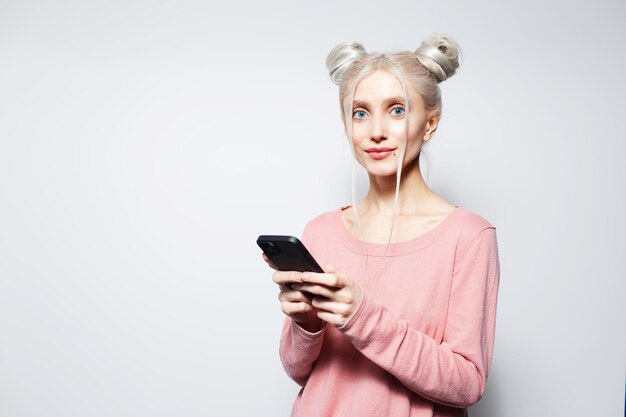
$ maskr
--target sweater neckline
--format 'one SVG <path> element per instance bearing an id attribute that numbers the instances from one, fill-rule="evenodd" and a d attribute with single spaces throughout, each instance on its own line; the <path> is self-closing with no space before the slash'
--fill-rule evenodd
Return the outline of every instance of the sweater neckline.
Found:
<path id="1" fill-rule="evenodd" d="M 335 211 L 333 218 L 339 231 L 338 238 L 345 246 L 354 252 L 370 256 L 399 256 L 419 250 L 432 244 L 453 228 L 466 211 L 461 205 L 456 204 L 454 210 L 450 213 L 438 224 L 433 228 L 422 234 L 414 238 L 404 241 L 387 244 L 366 242 L 356 238 L 345 226 L 342 219 L 342 211 L 347 207 L 342 207 Z"/>

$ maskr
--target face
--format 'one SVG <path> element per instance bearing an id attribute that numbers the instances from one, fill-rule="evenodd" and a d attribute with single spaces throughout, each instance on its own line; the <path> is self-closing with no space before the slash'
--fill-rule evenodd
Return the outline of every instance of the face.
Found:
<path id="1" fill-rule="evenodd" d="M 401 83 L 396 77 L 385 71 L 379 70 L 360 81 L 355 92 L 352 115 L 353 133 L 352 139 L 356 158 L 361 165 L 367 170 L 370 175 L 381 176 L 395 175 L 397 170 L 398 162 L 403 144 L 407 141 L 406 122 L 405 117 L 409 117 L 408 130 L 408 142 L 402 168 L 417 158 L 423 142 L 429 140 L 436 128 L 437 118 L 428 118 L 421 96 L 409 88 L 409 110 L 408 115 L 404 103 L 404 95 Z"/>

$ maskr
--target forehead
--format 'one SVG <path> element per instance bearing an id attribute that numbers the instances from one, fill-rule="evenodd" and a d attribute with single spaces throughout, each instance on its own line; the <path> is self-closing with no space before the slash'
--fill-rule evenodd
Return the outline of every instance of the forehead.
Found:
<path id="1" fill-rule="evenodd" d="M 379 70 L 362 79 L 357 86 L 355 91 L 354 100 L 356 101 L 377 102 L 382 101 L 389 97 L 403 97 L 404 93 L 400 82 L 395 76 L 384 70 Z M 411 99 L 412 93 L 409 88 L 409 99 Z"/>

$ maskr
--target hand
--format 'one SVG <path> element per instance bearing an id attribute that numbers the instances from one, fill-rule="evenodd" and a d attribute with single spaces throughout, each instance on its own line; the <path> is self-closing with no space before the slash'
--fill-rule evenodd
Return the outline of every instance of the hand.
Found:
<path id="1" fill-rule="evenodd" d="M 322 329 L 324 323 L 317 317 L 317 313 L 311 304 L 311 295 L 291 288 L 294 282 L 301 282 L 301 272 L 293 271 L 279 271 L 267 256 L 263 252 L 263 258 L 268 264 L 272 268 L 276 271 L 273 276 L 273 280 L 279 285 L 280 291 L 278 297 L 281 303 L 281 307 L 282 311 L 301 327 L 309 332 L 314 333 Z"/>
<path id="2" fill-rule="evenodd" d="M 344 274 L 335 270 L 334 266 L 328 265 L 325 273 L 318 273 L 308 272 L 302 273 L 299 277 L 302 283 L 295 283 L 291 286 L 296 290 L 314 295 L 311 304 L 317 312 L 317 317 L 336 326 L 340 326 L 346 323 L 356 311 L 362 299 L 362 290 L 356 282 L 351 280 Z"/>

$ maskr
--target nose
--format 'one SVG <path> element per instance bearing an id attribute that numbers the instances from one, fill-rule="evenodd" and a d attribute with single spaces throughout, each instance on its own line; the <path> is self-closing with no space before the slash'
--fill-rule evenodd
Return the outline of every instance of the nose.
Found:
<path id="1" fill-rule="evenodd" d="M 378 143 L 387 139 L 387 127 L 385 118 L 380 116 L 372 117 L 372 122 L 370 136 L 372 140 Z"/>

